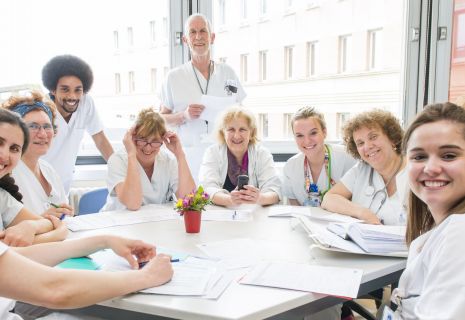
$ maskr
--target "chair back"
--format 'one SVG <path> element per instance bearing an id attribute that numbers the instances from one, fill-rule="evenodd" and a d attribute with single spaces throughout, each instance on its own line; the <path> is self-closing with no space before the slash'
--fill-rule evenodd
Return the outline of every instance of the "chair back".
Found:
<path id="1" fill-rule="evenodd" d="M 79 201 L 79 207 L 78 214 L 81 215 L 93 213 L 98 213 L 100 209 L 105 205 L 108 192 L 108 188 L 100 188 L 88 192 L 83 194 Z"/>

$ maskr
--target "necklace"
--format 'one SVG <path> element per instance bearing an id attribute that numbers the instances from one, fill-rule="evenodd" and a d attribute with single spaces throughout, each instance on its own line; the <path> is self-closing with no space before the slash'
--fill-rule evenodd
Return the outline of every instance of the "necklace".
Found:
<path id="1" fill-rule="evenodd" d="M 309 197 L 311 192 L 318 192 L 320 196 L 324 196 L 330 189 L 335 183 L 331 176 L 331 153 L 328 146 L 325 143 L 325 148 L 324 163 L 323 165 L 325 169 L 327 177 L 327 189 L 319 192 L 318 188 L 317 184 L 313 180 L 311 173 L 310 165 L 306 157 L 304 159 L 304 166 L 305 186 L 305 190 Z"/>
<path id="2" fill-rule="evenodd" d="M 206 86 L 205 91 L 203 89 L 200 83 L 199 78 L 196 71 L 194 66 L 192 62 L 191 63 L 194 74 L 198 84 L 200 90 L 203 95 L 206 95 L 208 92 L 209 83 L 211 75 L 211 70 L 212 62 L 211 60 L 208 66 L 208 74 Z"/>

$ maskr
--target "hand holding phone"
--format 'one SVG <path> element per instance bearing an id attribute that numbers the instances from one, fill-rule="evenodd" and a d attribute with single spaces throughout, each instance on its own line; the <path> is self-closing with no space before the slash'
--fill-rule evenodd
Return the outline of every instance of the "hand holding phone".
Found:
<path id="1" fill-rule="evenodd" d="M 237 186 L 238 190 L 242 190 L 246 188 L 243 187 L 248 184 L 249 180 L 249 177 L 246 175 L 239 175 L 237 181 Z"/>

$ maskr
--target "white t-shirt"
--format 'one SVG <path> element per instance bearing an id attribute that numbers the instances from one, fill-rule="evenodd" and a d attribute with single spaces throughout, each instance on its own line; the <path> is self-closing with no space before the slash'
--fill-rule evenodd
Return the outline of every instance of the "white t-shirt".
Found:
<path id="1" fill-rule="evenodd" d="M 142 185 L 143 199 L 142 205 L 151 204 L 157 204 L 169 202 L 173 198 L 178 186 L 178 167 L 176 159 L 172 156 L 163 147 L 159 152 L 155 159 L 154 168 L 151 180 L 150 181 L 142 167 L 138 162 L 139 173 Z M 108 173 L 107 182 L 109 193 L 106 204 L 101 211 L 105 211 L 125 209 L 126 207 L 118 200 L 115 189 L 116 185 L 123 182 L 127 175 L 128 157 L 125 150 L 120 150 L 112 155 L 108 161 Z"/>
<path id="2" fill-rule="evenodd" d="M 402 298 L 400 306 L 396 313 L 397 318 L 408 319 L 463 319 L 465 314 L 465 276 L 464 272 L 465 258 L 463 251 L 463 245 L 465 241 L 465 214 L 452 214 L 436 227 L 414 240 L 410 246 L 409 251 L 407 266 L 400 279 L 399 286 L 393 293 L 392 300 L 397 304 L 396 297 Z"/>
<path id="3" fill-rule="evenodd" d="M 65 192 L 68 193 L 72 181 L 76 159 L 82 138 L 85 130 L 92 136 L 103 131 L 103 125 L 99 117 L 93 99 L 87 94 L 82 96 L 77 109 L 72 115 L 68 124 L 58 111 L 56 117 L 57 133 L 53 140 L 52 144 L 46 155 L 41 158 L 44 159 L 52 165 L 61 178 L 64 186 Z"/>
<path id="4" fill-rule="evenodd" d="M 200 104 L 202 93 L 194 73 L 192 62 L 188 62 L 176 68 L 175 68 L 168 73 L 161 89 L 160 96 L 163 105 L 174 113 L 184 111 L 191 104 Z M 197 177 L 203 154 L 207 146 L 213 143 L 213 139 L 211 135 L 216 130 L 216 123 L 208 122 L 208 125 L 205 120 L 195 119 L 173 128 L 178 134 L 185 150 L 187 160 L 193 177 Z M 232 68 L 224 63 L 214 63 L 214 67 L 208 83 L 208 90 L 205 95 L 220 97 L 229 97 L 228 91 L 224 88 L 228 84 L 232 84 L 237 87 L 237 93 L 232 93 L 237 103 L 242 102 L 246 96 L 243 88 L 238 78 Z M 207 85 L 207 81 L 197 69 L 196 73 L 201 87 L 204 93 Z"/>
<path id="5" fill-rule="evenodd" d="M 282 186 L 282 191 L 283 195 L 290 199 L 295 199 L 302 205 L 308 196 L 305 185 L 304 163 L 305 155 L 300 152 L 289 159 L 288 159 L 283 169 Z M 337 183 L 346 172 L 356 164 L 356 160 L 346 153 L 343 145 L 330 145 L 328 144 L 331 162 L 329 163 L 332 179 Z M 318 190 L 325 191 L 328 187 L 328 179 L 326 170 L 323 166 L 317 182 Z"/>
<path id="6" fill-rule="evenodd" d="M 41 214 L 50 207 L 50 203 L 58 204 L 63 203 L 68 203 L 68 199 L 65 192 L 61 179 L 51 165 L 44 160 L 39 159 L 39 165 L 41 172 L 52 188 L 49 196 L 48 196 L 37 178 L 31 170 L 26 165 L 23 161 L 19 161 L 17 166 L 13 171 L 13 176 L 19 188 L 20 193 L 23 195 L 23 200 L 24 206 L 32 212 L 39 215 Z"/>
<path id="7" fill-rule="evenodd" d="M 374 170 L 373 175 L 373 180 L 374 192 L 369 193 L 369 178 L 372 167 L 365 163 L 360 161 L 345 174 L 340 180 L 344 185 L 352 194 L 352 201 L 366 208 L 370 208 L 374 212 L 378 209 L 384 197 L 384 193 L 376 191 L 384 189 L 384 182 L 380 174 Z M 406 168 L 398 172 L 395 178 L 397 191 L 391 197 L 387 197 L 386 201 L 377 214 L 377 217 L 386 225 L 406 225 L 406 210 L 408 189 Z M 375 199 L 373 194 L 376 193 Z"/>
<path id="8" fill-rule="evenodd" d="M 0 319 L 5 320 L 22 320 L 22 318 L 17 315 L 13 313 L 8 312 L 13 309 L 15 305 L 15 300 L 8 299 L 6 298 L 0 297 Z M 0 240 L 0 256 L 1 256 L 7 251 L 9 247 L 2 242 Z"/>
<path id="9" fill-rule="evenodd" d="M 1 221 L 0 230 L 4 230 L 16 217 L 23 207 L 23 204 L 19 202 L 14 198 L 6 191 L 0 187 L 0 217 Z"/>

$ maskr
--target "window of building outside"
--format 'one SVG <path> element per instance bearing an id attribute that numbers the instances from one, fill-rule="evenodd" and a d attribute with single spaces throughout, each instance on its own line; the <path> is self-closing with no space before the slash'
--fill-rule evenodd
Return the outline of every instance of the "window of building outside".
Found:
<path id="1" fill-rule="evenodd" d="M 449 94 L 449 101 L 454 102 L 465 107 L 465 0 L 455 0 L 454 3 L 453 19 L 452 42 L 451 67 L 450 73 Z"/>
<path id="2" fill-rule="evenodd" d="M 128 47 L 133 47 L 134 45 L 134 40 L 133 27 L 129 27 L 128 26 L 127 31 Z"/>
<path id="3" fill-rule="evenodd" d="M 239 76 L 247 94 L 243 104 L 252 109 L 256 116 L 262 132 L 264 117 L 259 114 L 267 115 L 268 130 L 266 140 L 273 152 L 285 152 L 282 148 L 292 152 L 298 150 L 289 134 L 288 119 L 290 114 L 307 105 L 313 106 L 324 114 L 327 126 L 329 140 L 341 140 L 340 128 L 346 119 L 361 112 L 375 108 L 383 108 L 401 117 L 403 108 L 403 87 L 406 27 L 407 0 L 375 0 L 341 1 L 336 0 L 314 1 L 293 1 L 293 15 L 283 15 L 283 9 L 289 2 L 258 0 L 258 9 L 252 9 L 252 2 L 248 3 L 248 28 L 241 28 L 238 10 L 221 11 L 221 1 L 213 1 L 213 30 L 218 30 L 225 18 L 229 21 L 227 29 L 216 34 L 213 53 L 214 59 L 225 58 Z M 257 70 L 258 75 L 249 74 L 247 82 L 243 81 L 244 51 L 251 57 L 259 57 L 248 61 L 250 70 Z M 260 53 L 266 48 L 266 82 L 262 82 Z M 369 58 L 379 72 L 367 72 Z M 287 145 L 276 143 L 280 149 L 272 149 L 274 141 L 290 141 Z M 373 48 L 374 55 L 369 56 L 368 48 Z M 231 46 L 239 39 L 240 43 Z M 282 81 L 290 78 L 294 81 Z M 262 19 L 266 12 L 266 20 Z"/>
<path id="4" fill-rule="evenodd" d="M 149 25 L 150 39 L 151 43 L 154 44 L 156 43 L 156 21 L 150 21 Z"/>
<path id="5" fill-rule="evenodd" d="M 382 32 L 381 28 L 376 30 L 372 30 L 368 32 L 368 70 L 377 70 L 381 67 L 380 64 L 382 60 Z"/>
<path id="6" fill-rule="evenodd" d="M 157 70 L 156 68 L 152 68 L 151 70 L 150 68 L 151 80 L 151 91 L 152 93 L 156 93 L 157 89 Z"/>
<path id="7" fill-rule="evenodd" d="M 293 136 L 293 132 L 291 124 L 291 122 L 293 115 L 292 113 L 284 113 L 283 116 L 283 137 L 286 138 L 292 138 Z"/>
<path id="8" fill-rule="evenodd" d="M 265 51 L 260 51 L 259 54 L 259 81 L 265 81 L 267 78 L 267 52 Z"/>
<path id="9" fill-rule="evenodd" d="M 313 41 L 311 42 L 307 42 L 306 53 L 306 76 L 309 77 L 313 76 L 316 74 L 316 70 L 317 62 L 316 63 L 317 55 L 317 46 L 318 42 L 317 41 Z"/>
<path id="10" fill-rule="evenodd" d="M 115 50 L 119 50 L 119 36 L 118 31 L 113 31 L 114 48 Z"/>
<path id="11" fill-rule="evenodd" d="M 120 94 L 121 92 L 121 78 L 119 73 L 115 73 L 115 94 Z"/>
<path id="12" fill-rule="evenodd" d="M 268 114 L 259 114 L 258 117 L 258 124 L 259 138 L 262 139 L 267 139 L 269 135 L 268 134 Z"/>
<path id="13" fill-rule="evenodd" d="M 240 57 L 240 77 L 241 81 L 246 82 L 248 81 L 248 55 L 246 54 L 242 54 Z"/>
<path id="14" fill-rule="evenodd" d="M 339 36 L 339 51 L 338 49 L 339 57 L 339 72 L 342 73 L 348 72 L 350 70 L 351 58 L 351 36 L 349 35 Z"/>
<path id="15" fill-rule="evenodd" d="M 284 67 L 285 79 L 292 79 L 293 77 L 293 53 L 294 47 L 290 46 L 284 48 Z"/>
<path id="16" fill-rule="evenodd" d="M 134 71 L 130 71 L 128 74 L 128 83 L 129 93 L 133 93 L 135 90 L 135 75 Z"/>

